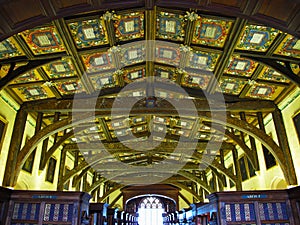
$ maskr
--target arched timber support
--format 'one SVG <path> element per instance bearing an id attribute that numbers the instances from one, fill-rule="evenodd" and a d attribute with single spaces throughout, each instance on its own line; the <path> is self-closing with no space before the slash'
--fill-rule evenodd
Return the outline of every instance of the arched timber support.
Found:
<path id="1" fill-rule="evenodd" d="M 280 166 L 284 175 L 285 179 L 289 186 L 290 185 L 297 185 L 297 180 L 294 169 L 289 167 L 288 163 L 287 165 L 287 160 L 284 155 L 282 150 L 275 142 L 271 137 L 261 130 L 254 126 L 242 120 L 239 120 L 235 118 L 231 117 L 227 117 L 227 125 L 233 128 L 237 129 L 246 133 L 261 142 L 273 155 L 276 159 Z M 293 170 L 294 171 L 289 171 L 289 170 Z"/>
<path id="2" fill-rule="evenodd" d="M 258 154 L 257 153 L 253 151 L 237 136 L 227 130 L 225 131 L 225 135 L 231 139 L 235 143 L 243 150 L 245 154 L 248 158 L 250 162 L 255 170 L 258 170 L 258 162 L 254 154 Z"/>
<path id="3" fill-rule="evenodd" d="M 65 175 L 62 179 L 57 185 L 57 190 L 61 190 L 63 189 L 63 185 L 69 180 L 82 170 L 86 169 L 86 168 L 91 166 L 88 163 L 84 162 L 83 162 L 79 164 L 76 168 L 72 169 L 69 173 Z"/>
<path id="4" fill-rule="evenodd" d="M 178 170 L 178 174 L 191 180 L 192 181 L 193 181 L 198 184 L 202 187 L 207 191 L 210 193 L 213 193 L 214 191 L 210 186 L 201 180 L 201 179 L 190 173 L 189 172 L 180 170 L 179 172 Z"/>
<path id="5" fill-rule="evenodd" d="M 288 172 L 288 170 L 294 170 L 287 165 L 285 157 L 280 147 L 275 143 L 273 139 L 264 132 L 256 127 L 242 120 L 228 116 L 226 121 L 219 121 L 216 117 L 213 122 L 228 126 L 244 132 L 256 139 L 260 141 L 274 156 L 278 162 L 284 174 L 286 180 L 289 185 L 296 185 L 297 183 L 295 172 L 293 171 Z M 27 145 L 25 145 L 20 153 L 19 153 L 16 166 L 16 170 L 14 176 L 14 184 L 15 184 L 21 169 L 23 165 L 27 158 L 37 145 L 41 141 L 42 141 L 51 135 L 62 130 L 90 120 L 95 117 L 95 113 L 88 113 L 77 119 L 79 120 L 75 122 L 68 118 L 54 123 L 48 126 L 41 130 L 29 140 Z M 201 116 L 209 120 L 210 118 L 207 114 L 201 113 Z M 161 114 L 169 114 L 172 110 L 169 112 L 163 109 L 163 112 L 158 112 Z M 108 112 L 99 112 L 100 116 L 104 116 Z"/>
<path id="6" fill-rule="evenodd" d="M 116 186 L 111 189 L 110 189 L 106 192 L 105 192 L 103 196 L 102 195 L 98 201 L 101 202 L 103 202 L 109 195 L 118 190 L 126 186 L 124 185 L 120 184 Z"/>
<path id="7" fill-rule="evenodd" d="M 77 175 L 75 179 L 73 179 L 72 187 L 76 187 L 79 183 L 81 179 L 84 175 L 88 173 L 88 171 L 92 168 L 90 167 L 91 166 L 87 167 L 81 171 L 81 172 L 78 176 Z M 87 191 L 85 190 L 84 190 L 82 191 Z"/>
<path id="8" fill-rule="evenodd" d="M 178 182 L 172 181 L 166 181 L 167 184 L 170 184 L 175 186 L 188 192 L 189 193 L 199 201 L 202 201 L 202 199 L 196 192 L 184 185 Z"/>
<path id="9" fill-rule="evenodd" d="M 48 161 L 54 153 L 64 142 L 66 140 L 74 135 L 73 131 L 71 131 L 69 132 L 62 137 L 47 151 L 45 156 L 41 158 L 43 159 L 41 160 L 39 170 L 44 170 L 46 165 Z"/>

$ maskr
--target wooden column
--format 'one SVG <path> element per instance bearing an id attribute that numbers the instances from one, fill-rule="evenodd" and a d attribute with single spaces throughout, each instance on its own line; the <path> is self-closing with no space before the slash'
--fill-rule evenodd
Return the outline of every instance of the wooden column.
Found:
<path id="1" fill-rule="evenodd" d="M 18 154 L 21 148 L 23 138 L 24 130 L 25 130 L 28 113 L 21 107 L 18 111 L 15 119 L 14 124 L 13 133 L 12 133 L 10 146 L 7 159 L 6 161 L 6 165 L 3 182 L 3 186 L 12 187 L 14 184 L 14 177 Z"/>
<path id="2" fill-rule="evenodd" d="M 273 119 L 279 144 L 279 145 L 282 150 L 285 157 L 285 163 L 287 166 L 286 165 L 288 176 L 290 177 L 290 181 L 289 185 L 297 185 L 297 179 L 293 162 L 287 137 L 287 136 L 283 120 L 281 111 L 277 108 L 272 114 Z"/>
<path id="3" fill-rule="evenodd" d="M 249 137 L 252 153 L 254 161 L 253 164 L 254 162 L 253 168 L 255 168 L 255 170 L 259 170 L 259 166 L 258 159 L 257 151 L 256 147 L 255 140 L 252 136 L 248 135 Z M 245 112 L 240 112 L 240 116 L 241 120 L 246 121 L 247 123 L 246 116 Z M 244 133 L 240 133 L 243 134 L 243 138 L 244 137 Z M 252 161 L 251 159 L 250 161 Z M 243 140 L 244 142 L 244 139 Z"/>
<path id="4" fill-rule="evenodd" d="M 242 189 L 242 177 L 240 167 L 238 160 L 238 153 L 236 149 L 233 149 L 232 152 L 232 154 L 234 165 L 235 170 L 237 178 L 236 185 L 236 189 L 237 191 L 241 191 Z"/>
<path id="5" fill-rule="evenodd" d="M 58 185 L 59 184 L 61 185 L 57 186 L 57 188 L 58 191 L 62 191 L 63 189 L 64 184 L 62 182 L 63 179 L 65 166 L 66 158 L 67 151 L 65 147 L 61 150 L 60 164 L 59 169 Z"/>

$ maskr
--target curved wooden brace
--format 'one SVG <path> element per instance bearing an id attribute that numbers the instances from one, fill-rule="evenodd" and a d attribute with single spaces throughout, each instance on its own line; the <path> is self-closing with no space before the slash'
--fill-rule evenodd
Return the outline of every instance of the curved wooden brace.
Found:
<path id="1" fill-rule="evenodd" d="M 204 163 L 208 166 L 212 166 L 211 167 L 218 170 L 219 172 L 220 173 L 226 176 L 236 184 L 239 182 L 236 176 L 228 169 L 223 165 L 218 162 L 217 160 L 213 160 L 212 162 L 207 162 L 202 158 L 202 154 L 198 153 L 199 154 L 194 154 L 195 159 L 202 160 L 200 161 Z"/>
<path id="2" fill-rule="evenodd" d="M 235 135 L 227 130 L 225 131 L 225 135 L 235 142 L 238 146 L 240 146 L 242 150 L 243 150 L 245 154 L 248 158 L 250 162 L 255 170 L 258 170 L 258 163 L 254 155 L 257 153 L 253 151 L 236 135 Z"/>
<path id="3" fill-rule="evenodd" d="M 81 171 L 81 172 L 78 176 L 77 175 L 75 179 L 73 179 L 73 182 L 72 187 L 76 187 L 80 181 L 82 177 L 86 174 L 87 174 L 87 172 L 91 169 L 90 165 L 89 167 L 87 167 Z M 85 191 L 87 190 L 82 190 Z"/>
<path id="4" fill-rule="evenodd" d="M 201 179 L 190 173 L 189 172 L 180 170 L 179 172 L 178 170 L 178 174 L 191 180 L 192 181 L 193 181 L 198 184 L 202 187 L 207 191 L 210 193 L 212 193 L 215 191 L 209 187 L 208 184 L 207 184 L 201 180 Z"/>
<path id="5" fill-rule="evenodd" d="M 118 190 L 126 186 L 124 185 L 118 184 L 120 185 L 118 185 L 104 193 L 104 195 L 97 201 L 101 202 L 105 200 L 109 195 Z"/>
<path id="6" fill-rule="evenodd" d="M 290 169 L 286 162 L 286 160 L 282 150 L 275 142 L 271 137 L 261 130 L 254 126 L 242 120 L 239 120 L 235 118 L 231 117 L 227 117 L 227 125 L 231 127 L 244 132 L 256 139 L 260 141 L 273 155 L 276 159 L 280 166 L 284 175 L 285 179 L 289 185 L 297 185 L 297 179 L 295 173 L 291 173 L 293 174 L 293 176 L 289 176 L 288 170 Z"/>
<path id="7" fill-rule="evenodd" d="M 211 168 L 212 173 L 214 173 L 217 178 L 221 183 L 222 186 L 225 187 L 225 182 L 224 184 L 223 178 L 219 172 L 217 172 L 219 171 L 214 168 L 215 167 L 209 166 L 210 170 Z"/>
<path id="8" fill-rule="evenodd" d="M 173 185 L 188 192 L 189 193 L 199 201 L 202 201 L 202 199 L 196 192 L 184 185 L 178 182 L 172 181 L 168 181 L 165 183 Z"/>
<path id="9" fill-rule="evenodd" d="M 62 137 L 47 151 L 45 155 L 42 159 L 39 169 L 40 170 L 44 170 L 46 165 L 48 161 L 55 152 L 64 142 L 66 140 L 72 136 L 74 134 L 73 131 L 71 131 L 69 132 Z"/>
<path id="10" fill-rule="evenodd" d="M 226 122 L 214 118 L 213 123 L 217 123 L 231 127 L 244 132 L 258 140 L 272 153 L 278 162 L 282 170 L 286 180 L 289 185 L 297 184 L 297 180 L 295 176 L 290 178 L 287 172 L 288 168 L 289 169 L 286 163 L 284 155 L 280 147 L 275 143 L 273 139 L 264 132 L 256 127 L 244 121 L 228 116 Z M 16 173 L 14 175 L 14 184 L 16 184 L 17 178 L 23 165 L 27 158 L 40 141 L 42 141 L 51 135 L 62 130 L 89 120 L 96 115 L 87 114 L 81 117 L 85 119 L 79 119 L 76 123 L 70 119 L 62 120 L 48 126 L 41 130 L 29 140 L 27 145 L 25 145 L 19 154 L 18 157 L 16 169 Z M 208 116 L 207 119 L 211 119 Z M 90 117 L 86 116 L 90 115 Z"/>
<path id="11" fill-rule="evenodd" d="M 96 189 L 103 183 L 107 181 L 107 179 L 106 178 L 102 178 L 98 180 L 92 184 L 92 185 L 86 192 L 90 193 Z"/>
<path id="12" fill-rule="evenodd" d="M 73 169 L 61 179 L 61 181 L 57 184 L 58 190 L 63 190 L 58 188 L 63 188 L 63 185 L 69 180 L 73 177 L 80 171 L 85 169 L 91 165 L 87 164 L 89 163 L 83 162 L 81 163 L 80 163 L 77 167 Z"/>

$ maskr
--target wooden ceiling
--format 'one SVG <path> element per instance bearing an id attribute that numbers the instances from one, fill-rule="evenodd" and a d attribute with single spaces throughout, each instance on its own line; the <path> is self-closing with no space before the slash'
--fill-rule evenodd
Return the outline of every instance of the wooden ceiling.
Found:
<path id="1" fill-rule="evenodd" d="M 172 89 L 157 89 L 149 88 L 148 82 L 175 83 L 189 94 L 197 106 L 197 112 L 208 113 L 206 97 L 213 98 L 221 93 L 224 97 L 227 110 L 233 116 L 241 118 L 241 112 L 246 112 L 245 120 L 251 124 L 258 124 L 256 111 L 264 113 L 272 111 L 277 103 L 300 83 L 299 71 L 300 55 L 299 27 L 300 7 L 295 1 L 267 0 L 254 1 L 216 0 L 194 1 L 172 1 L 166 0 L 148 1 L 83 1 L 47 1 L 25 0 L 5 3 L 0 5 L 0 36 L 3 40 L 0 45 L 0 87 L 6 91 L 36 118 L 40 118 L 41 126 L 54 126 L 58 121 L 70 118 L 72 100 L 74 96 L 83 106 L 90 97 L 100 96 L 98 103 L 108 102 L 105 108 L 109 110 L 112 106 L 111 100 L 125 87 L 134 83 L 141 83 L 132 89 L 122 93 L 123 99 L 155 95 L 160 101 L 164 112 L 157 115 L 147 107 L 141 112 L 112 121 L 109 111 L 76 126 L 76 135 L 67 129 L 60 129 L 54 136 L 55 140 L 72 152 L 83 148 L 82 155 L 94 154 L 95 149 L 92 145 L 100 140 L 104 142 L 112 157 L 106 157 L 99 164 L 105 165 L 106 171 L 102 166 L 103 176 L 108 176 L 113 167 L 107 165 L 120 161 L 126 164 L 141 166 L 157 163 L 171 157 L 174 162 L 185 162 L 185 171 L 197 171 L 201 163 L 201 154 L 209 141 L 222 145 L 222 152 L 211 153 L 221 157 L 236 144 L 229 135 L 223 137 L 222 132 L 212 128 L 208 118 L 188 115 L 180 117 L 166 107 L 165 98 L 187 98 Z M 122 137 L 124 141 L 136 143 L 147 141 L 152 131 L 152 141 L 163 142 L 161 146 L 149 152 L 138 152 L 120 145 L 116 136 Z M 179 140 L 188 143 L 197 139 L 196 152 L 191 158 L 173 152 L 176 144 Z M 155 46 L 149 50 L 145 43 L 150 40 L 155 40 Z M 128 134 L 132 132 L 135 138 Z"/>

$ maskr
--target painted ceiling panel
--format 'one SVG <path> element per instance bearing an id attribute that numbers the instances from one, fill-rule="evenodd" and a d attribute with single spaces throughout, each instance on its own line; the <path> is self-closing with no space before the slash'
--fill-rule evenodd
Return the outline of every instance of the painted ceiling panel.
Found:
<path id="1" fill-rule="evenodd" d="M 220 88 L 224 94 L 225 93 L 235 95 L 241 94 L 240 93 L 244 87 L 247 83 L 248 82 L 244 79 L 232 78 L 226 77 L 222 77 L 220 81 Z"/>
<path id="2" fill-rule="evenodd" d="M 268 80 L 278 82 L 288 83 L 289 81 L 285 76 L 273 69 L 269 67 L 264 67 L 264 68 L 260 74 L 259 74 L 258 78 L 264 80 Z"/>
<path id="3" fill-rule="evenodd" d="M 264 52 L 268 50 L 268 49 L 271 45 L 276 37 L 279 33 L 279 31 L 275 29 L 267 27 L 255 25 L 247 25 L 245 28 L 243 35 L 242 35 L 238 44 L 236 48 L 242 50 L 260 51 Z"/>
<path id="4" fill-rule="evenodd" d="M 32 70 L 20 76 L 12 82 L 15 84 L 21 83 L 34 82 L 43 80 L 41 76 L 37 70 Z"/>
<path id="5" fill-rule="evenodd" d="M 136 80 L 144 78 L 146 75 L 146 71 L 144 67 L 145 66 L 141 66 L 137 67 L 130 69 L 125 70 L 124 76 L 124 80 L 126 83 L 130 83 Z"/>
<path id="6" fill-rule="evenodd" d="M 287 35 L 287 37 L 285 39 L 278 48 L 275 52 L 275 54 L 283 55 L 285 56 L 289 56 L 293 57 L 300 58 L 300 40 L 290 35 Z"/>
<path id="7" fill-rule="evenodd" d="M 114 69 L 115 67 L 115 65 L 114 65 L 111 53 L 107 52 L 97 52 L 99 53 L 84 54 L 81 56 L 87 73 L 94 73 L 101 72 L 107 70 Z"/>
<path id="8" fill-rule="evenodd" d="M 46 73 L 50 79 L 53 79 L 67 77 L 73 77 L 77 75 L 77 73 L 73 63 L 71 59 L 69 58 L 63 58 L 63 59 L 52 63 L 46 64 L 43 68 Z"/>
<path id="9" fill-rule="evenodd" d="M 23 56 L 24 54 L 20 47 L 15 41 L 12 37 L 0 42 L 0 59 L 12 58 L 15 57 L 19 56 Z"/>
<path id="10" fill-rule="evenodd" d="M 158 66 L 155 66 L 155 76 L 157 76 L 163 79 L 168 79 L 174 82 L 176 82 L 177 78 L 177 74 L 175 73 L 175 69 L 170 67 L 160 66 L 156 65 Z"/>
<path id="11" fill-rule="evenodd" d="M 181 83 L 183 86 L 195 88 L 206 89 L 211 78 L 211 76 L 207 75 L 201 75 L 197 73 L 189 72 L 182 76 L 182 80 Z"/>
<path id="12" fill-rule="evenodd" d="M 258 98 L 265 99 L 273 100 L 282 92 L 284 88 L 283 86 L 279 86 L 263 84 L 256 84 L 252 85 L 246 95 L 246 97 Z"/>
<path id="13" fill-rule="evenodd" d="M 201 16 L 196 20 L 195 25 L 195 30 L 193 36 L 192 43 L 194 44 L 198 44 L 215 47 L 223 47 L 225 43 L 229 33 L 231 27 L 233 22 L 228 20 L 219 20 Z"/>
<path id="14" fill-rule="evenodd" d="M 54 53 L 65 51 L 65 47 L 64 47 L 61 39 L 58 34 L 55 27 L 51 25 L 51 26 L 42 27 L 38 28 L 27 30 L 19 34 L 24 38 L 24 39 L 28 46 L 35 55 L 39 55 L 43 54 Z"/>
<path id="15" fill-rule="evenodd" d="M 254 72 L 258 64 L 258 63 L 255 62 L 251 60 L 245 58 L 241 58 L 237 56 L 233 56 L 230 60 L 227 67 L 224 72 L 228 74 L 236 75 L 238 76 L 251 77 L 253 72 Z"/>
<path id="16" fill-rule="evenodd" d="M 100 90 L 104 88 L 111 88 L 116 86 L 117 84 L 118 86 L 118 81 L 117 76 L 110 72 L 106 73 L 103 73 L 89 76 L 90 80 L 91 80 L 95 90 Z"/>
<path id="17" fill-rule="evenodd" d="M 35 84 L 37 85 L 23 86 L 17 87 L 13 87 L 12 90 L 24 101 L 40 100 L 43 99 L 56 97 L 54 95 L 48 87 L 41 84 L 42 85 Z"/>
<path id="18" fill-rule="evenodd" d="M 185 32 L 185 28 L 186 24 L 184 16 L 182 15 L 169 12 L 158 12 L 157 15 L 157 22 L 156 20 L 157 26 L 157 32 L 156 34 L 157 38 L 166 39 L 177 41 L 182 41 L 184 40 Z"/>
<path id="19" fill-rule="evenodd" d="M 58 81 L 54 83 L 55 86 L 62 95 L 71 95 L 77 93 L 85 92 L 84 88 L 79 80 L 71 80 L 67 81 Z"/>
<path id="20" fill-rule="evenodd" d="M 108 41 L 107 32 L 105 28 L 104 22 L 102 18 L 98 18 L 96 19 L 90 19 L 68 23 L 69 28 L 76 44 L 77 48 L 84 48 L 108 44 Z"/>
<path id="21" fill-rule="evenodd" d="M 138 12 L 134 12 L 123 14 L 118 14 L 113 16 L 114 22 L 115 32 L 117 40 L 121 41 L 125 41 L 144 37 L 144 13 L 145 12 L 142 11 Z"/>
<path id="22" fill-rule="evenodd" d="M 214 53 L 210 53 L 201 51 L 193 51 L 189 56 L 188 67 L 196 69 L 206 70 L 209 71 L 213 71 L 217 62 L 218 58 L 219 58 L 219 54 Z"/>

